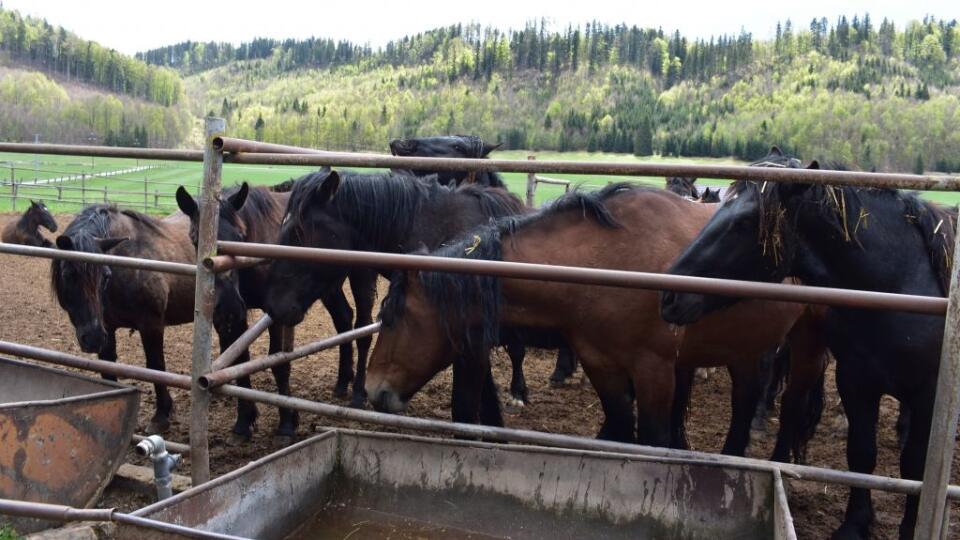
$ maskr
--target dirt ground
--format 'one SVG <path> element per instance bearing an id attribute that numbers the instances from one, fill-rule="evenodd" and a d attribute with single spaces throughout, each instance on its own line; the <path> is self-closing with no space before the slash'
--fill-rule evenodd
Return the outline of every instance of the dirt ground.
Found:
<path id="1" fill-rule="evenodd" d="M 0 254 L 0 339 L 81 354 L 68 318 L 53 298 L 49 285 L 49 261 Z M 505 414 L 506 426 L 593 437 L 599 428 L 602 414 L 598 398 L 579 371 L 575 383 L 556 389 L 547 384 L 556 353 L 536 350 L 529 351 L 525 370 L 532 402 L 520 412 Z M 278 421 L 275 408 L 261 406 L 256 434 L 250 443 L 239 447 L 227 445 L 235 413 L 234 401 L 216 396 L 211 406 L 211 465 L 214 475 L 223 474 L 278 449 L 271 435 Z M 841 521 L 846 501 L 846 488 L 792 480 L 788 498 L 800 539 L 827 538 Z M 698 381 L 694 392 L 688 426 L 689 439 L 695 450 L 717 452 L 721 447 L 729 419 L 729 378 L 720 370 L 706 382 Z M 846 470 L 845 437 L 831 366 L 828 376 L 827 405 L 823 419 L 809 448 L 808 464 Z M 336 377 L 336 350 L 329 350 L 293 363 L 293 395 L 326 402 L 347 404 L 331 395 Z M 449 420 L 451 377 L 448 369 L 433 380 L 410 402 L 409 415 Z M 894 425 L 897 409 L 896 401 L 886 398 L 882 405 L 877 474 L 898 476 L 898 454 Z M 192 327 L 185 325 L 168 328 L 165 341 L 167 370 L 190 374 Z M 877 521 L 874 530 L 875 538 L 895 538 L 904 497 L 874 492 Z M 297 345 L 336 333 L 327 315 L 319 303 L 297 329 Z M 175 408 L 169 440 L 188 442 L 188 391 L 172 389 Z M 118 333 L 118 353 L 122 362 L 138 365 L 145 364 L 138 334 L 122 331 Z M 301 414 L 298 438 L 303 439 L 325 426 L 372 427 Z M 153 386 L 133 381 L 122 381 L 142 388 L 140 429 L 145 428 L 154 409 Z M 772 450 L 776 426 L 774 419 L 769 435 L 757 435 L 748 452 L 749 457 L 766 458 Z M 510 365 L 506 355 L 499 351 L 495 360 L 495 376 L 504 396 L 509 383 Z M 102 504 L 130 509 L 150 501 L 108 493 Z M 269 391 L 276 389 L 268 372 L 254 375 L 253 387 Z M 253 345 L 254 356 L 266 353 L 265 337 Z M 127 458 L 131 463 L 145 464 L 131 452 Z M 954 459 L 954 480 L 957 484 L 959 459 Z M 11 215 L 0 215 L 0 228 L 11 219 Z M 58 216 L 58 222 L 65 227 L 71 216 Z M 954 517 L 952 537 L 959 538 L 957 521 Z M 189 466 L 186 462 L 179 471 L 189 475 Z"/>

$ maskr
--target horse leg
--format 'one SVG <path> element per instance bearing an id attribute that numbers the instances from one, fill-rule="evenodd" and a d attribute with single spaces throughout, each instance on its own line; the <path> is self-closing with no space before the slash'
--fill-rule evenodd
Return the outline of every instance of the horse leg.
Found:
<path id="1" fill-rule="evenodd" d="M 845 362 L 838 360 L 837 367 L 837 386 L 848 421 L 847 458 L 849 469 L 854 472 L 870 474 L 875 470 L 877 456 L 876 429 L 879 412 L 880 395 L 863 387 L 858 380 L 860 375 Z M 869 537 L 869 529 L 875 517 L 869 489 L 851 488 L 844 519 L 840 527 L 833 535 L 834 539 L 857 539 Z"/>
<path id="2" fill-rule="evenodd" d="M 98 354 L 98 359 L 113 362 L 117 362 L 116 339 L 116 329 L 108 328 L 106 331 L 106 338 Z M 103 379 L 111 381 L 117 381 L 117 377 L 115 375 L 107 374 L 101 374 Z"/>
<path id="3" fill-rule="evenodd" d="M 771 460 L 781 462 L 789 462 L 792 453 L 796 463 L 805 463 L 807 444 L 813 436 L 820 421 L 824 404 L 824 378 L 828 360 L 826 347 L 818 327 L 806 325 L 791 330 L 790 339 L 789 379 L 781 401 L 780 425 L 774 450 Z"/>
<path id="4" fill-rule="evenodd" d="M 681 449 L 689 449 L 689 445 L 686 434 L 685 425 L 694 379 L 695 373 L 693 369 L 685 368 L 677 368 L 675 371 L 675 389 L 672 408 L 670 425 L 671 429 L 671 447 Z"/>
<path id="5" fill-rule="evenodd" d="M 590 362 L 587 355 L 581 354 L 582 365 L 585 373 L 597 393 L 604 412 L 604 421 L 596 437 L 603 440 L 611 440 L 621 442 L 636 442 L 635 432 L 634 395 L 633 386 L 627 373 L 612 366 Z"/>
<path id="6" fill-rule="evenodd" d="M 529 402 L 528 397 L 528 391 L 523 371 L 523 364 L 525 356 L 525 347 L 518 335 L 510 331 L 504 331 L 506 341 L 505 346 L 511 361 L 512 371 L 510 390 L 511 400 L 509 406 L 517 409 L 521 409 Z"/>
<path id="7" fill-rule="evenodd" d="M 216 303 L 213 322 L 219 337 L 220 348 L 221 354 L 247 330 L 246 306 L 236 289 L 230 287 L 218 286 Z M 253 402 L 238 398 L 236 408 L 236 418 L 228 444 L 233 445 L 239 445 L 249 441 L 253 435 L 253 427 L 258 416 L 257 405 Z M 233 365 L 239 365 L 250 360 L 249 350 L 244 349 L 238 356 Z M 250 375 L 237 378 L 236 385 L 245 388 L 251 388 Z"/>
<path id="8" fill-rule="evenodd" d="M 916 394 L 918 398 L 909 402 L 901 401 L 901 417 L 906 411 L 909 416 L 909 430 L 903 444 L 900 457 L 901 478 L 916 480 L 923 480 L 926 454 L 931 426 L 934 396 L 936 391 L 935 386 Z M 909 540 L 914 538 L 914 531 L 918 514 L 919 496 L 910 495 L 906 499 L 904 516 L 899 527 L 899 536 L 901 540 Z"/>
<path id="9" fill-rule="evenodd" d="M 763 433 L 767 431 L 770 412 L 774 407 L 785 373 L 785 369 L 781 369 L 781 362 L 789 364 L 789 348 L 785 346 L 764 353 L 761 359 L 759 367 L 761 379 L 764 385 L 761 398 L 759 399 L 751 426 L 751 430 Z M 786 355 L 787 359 L 781 359 Z"/>
<path id="10" fill-rule="evenodd" d="M 493 396 L 490 395 L 491 389 L 486 386 L 492 382 L 492 373 L 490 369 L 489 349 L 483 350 L 474 349 L 457 354 L 453 362 L 452 421 L 457 422 L 475 424 L 480 421 L 482 404 L 486 407 L 492 406 L 483 400 L 496 396 L 495 386 L 492 390 Z M 485 387 L 487 395 L 484 397 Z"/>
<path id="11" fill-rule="evenodd" d="M 622 363 L 630 368 L 637 409 L 637 443 L 668 448 L 671 442 L 671 416 L 673 412 L 676 383 L 676 363 L 653 353 L 649 353 L 642 356 L 635 362 Z"/>
<path id="12" fill-rule="evenodd" d="M 377 274 L 371 270 L 363 269 L 351 273 L 349 278 L 356 308 L 356 321 L 354 327 L 366 326 L 373 323 L 372 312 L 376 297 L 376 286 Z M 357 340 L 357 349 L 358 353 L 356 377 L 353 382 L 353 392 L 351 406 L 357 408 L 363 408 L 367 398 L 365 387 L 365 376 L 368 354 L 372 340 L 372 336 L 367 336 Z"/>
<path id="13" fill-rule="evenodd" d="M 298 415 L 296 411 L 280 407 L 279 412 L 279 422 L 276 433 L 277 438 L 284 439 L 291 441 L 295 437 L 298 421 Z M 286 350 L 286 336 L 294 329 L 276 324 L 269 326 L 269 354 Z M 289 382 L 291 367 L 288 362 L 271 368 L 277 386 L 278 394 L 286 396 L 291 395 Z"/>
<path id="14" fill-rule="evenodd" d="M 898 439 L 898 445 L 901 451 L 903 450 L 906 444 L 907 438 L 911 428 L 911 412 L 909 407 L 905 402 L 900 402 L 898 416 L 896 423 L 896 431 Z"/>
<path id="15" fill-rule="evenodd" d="M 576 357 L 571 349 L 568 345 L 564 344 L 558 348 L 555 369 L 549 378 L 550 385 L 555 387 L 564 385 L 566 380 L 575 374 L 577 363 Z"/>
<path id="16" fill-rule="evenodd" d="M 165 371 L 164 347 L 163 339 L 164 331 L 163 323 L 157 323 L 139 328 L 140 335 L 146 358 L 146 366 L 150 369 Z M 165 433 L 169 431 L 171 414 L 173 406 L 173 402 L 166 385 L 154 384 L 156 399 L 156 411 L 148 426 L 149 433 Z"/>
<path id="17" fill-rule="evenodd" d="M 480 424 L 499 427 L 505 426 L 504 425 L 496 384 L 493 378 L 492 371 L 488 366 L 481 391 L 480 404 Z"/>
<path id="18" fill-rule="evenodd" d="M 341 287 L 334 287 L 331 292 L 322 296 L 321 301 L 331 316 L 337 333 L 342 333 L 352 329 L 353 312 L 344 295 Z M 340 345 L 339 350 L 339 363 L 338 376 L 334 392 L 334 397 L 343 398 L 347 396 L 349 383 L 353 380 L 353 347 L 351 341 Z"/>
<path id="19" fill-rule="evenodd" d="M 747 365 L 733 365 L 728 367 L 732 382 L 732 412 L 730 424 L 724 445 L 721 452 L 727 455 L 744 456 L 750 441 L 750 426 L 763 390 L 763 382 L 760 372 L 757 368 L 758 362 L 748 362 Z"/>

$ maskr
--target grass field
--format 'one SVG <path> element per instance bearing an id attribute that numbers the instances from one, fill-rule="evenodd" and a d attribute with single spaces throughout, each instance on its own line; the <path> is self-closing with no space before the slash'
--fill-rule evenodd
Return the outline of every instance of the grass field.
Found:
<path id="1" fill-rule="evenodd" d="M 12 189 L 9 184 L 12 175 L 19 182 L 30 182 L 83 173 L 87 175 L 147 166 L 155 168 L 109 177 L 88 177 L 85 181 L 75 180 L 39 185 L 22 184 L 18 187 L 16 211 L 25 210 L 27 199 L 42 199 L 56 213 L 74 213 L 85 203 L 102 202 L 104 188 L 110 202 L 152 213 L 168 213 L 176 208 L 173 195 L 178 185 L 184 185 L 191 193 L 196 194 L 202 177 L 202 163 L 64 156 L 0 153 L 0 204 L 0 213 L 13 211 Z M 309 172 L 315 168 L 305 167 L 225 164 L 222 183 L 227 187 L 245 180 L 254 185 L 271 185 Z M 743 164 L 732 159 L 636 157 L 631 155 L 578 152 L 536 152 L 537 160 L 682 163 Z M 664 185 L 664 178 L 551 174 L 547 177 L 570 181 L 587 189 L 600 188 L 609 182 L 627 180 L 659 187 Z M 523 197 L 526 189 L 526 173 L 504 173 L 504 177 L 511 191 Z M 537 190 L 537 202 L 542 203 L 563 194 L 562 186 L 540 184 Z M 923 196 L 945 204 L 960 204 L 960 193 L 925 192 Z M 526 159 L 530 151 L 503 151 L 496 154 L 499 159 Z M 699 181 L 698 185 L 722 186 L 730 182 L 708 179 Z M 58 188 L 64 202 L 57 202 Z"/>

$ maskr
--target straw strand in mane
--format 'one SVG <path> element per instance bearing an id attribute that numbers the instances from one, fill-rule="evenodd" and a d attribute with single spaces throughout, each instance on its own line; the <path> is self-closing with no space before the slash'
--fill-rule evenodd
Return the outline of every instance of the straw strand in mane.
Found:
<path id="1" fill-rule="evenodd" d="M 464 336 L 467 348 L 476 345 L 491 347 L 499 344 L 500 279 L 493 276 L 436 272 L 420 272 L 420 281 L 427 296 L 438 309 L 447 333 L 453 343 L 461 343 L 457 336 Z M 616 183 L 596 192 L 585 192 L 578 189 L 566 194 L 538 212 L 520 216 L 508 216 L 482 226 L 467 234 L 459 241 L 434 251 L 432 255 L 443 257 L 498 261 L 502 259 L 502 242 L 504 237 L 513 234 L 527 226 L 564 212 L 578 211 L 584 219 L 590 219 L 604 227 L 615 228 L 621 227 L 604 203 L 607 199 L 619 194 L 639 190 L 656 190 L 627 183 Z M 381 306 L 380 318 L 386 326 L 391 327 L 402 317 L 405 303 L 406 277 L 400 274 L 391 281 L 390 289 Z M 476 336 L 471 331 L 478 315 L 481 344 L 471 343 Z"/>

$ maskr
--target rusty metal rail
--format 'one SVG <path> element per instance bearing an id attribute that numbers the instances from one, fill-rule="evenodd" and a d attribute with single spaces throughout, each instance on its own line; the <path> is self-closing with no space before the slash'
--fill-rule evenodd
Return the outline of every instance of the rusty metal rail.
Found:
<path id="1" fill-rule="evenodd" d="M 111 147 L 80 145 L 50 144 L 16 143 L 0 143 L 0 152 L 87 156 L 178 161 L 194 161 L 199 162 L 203 161 L 203 151 L 197 150 L 156 149 L 123 147 Z"/>
<path id="2" fill-rule="evenodd" d="M 873 309 L 886 309 L 943 316 L 948 305 L 945 298 L 805 286 L 764 283 L 650 273 L 524 263 L 368 252 L 293 247 L 287 246 L 222 241 L 218 243 L 220 253 L 260 257 L 293 259 L 318 263 L 410 270 L 425 270 L 488 275 L 510 278 L 541 280 L 620 287 L 677 291 L 782 301 Z"/>
<path id="3" fill-rule="evenodd" d="M 65 522 L 91 521 L 96 522 L 117 522 L 153 530 L 182 537 L 189 538 L 217 540 L 248 540 L 243 537 L 221 534 L 150 519 L 119 512 L 112 508 L 106 509 L 81 509 L 65 506 L 35 502 L 6 499 L 0 499 L 0 515 L 9 515 Z"/>
<path id="4" fill-rule="evenodd" d="M 268 314 L 264 313 L 261 317 L 222 352 L 221 355 L 212 362 L 210 367 L 211 373 L 225 368 L 231 366 L 243 352 L 247 350 L 252 343 L 270 327 L 273 322 L 272 318 Z"/>
<path id="5" fill-rule="evenodd" d="M 358 328 L 319 340 L 287 352 L 279 352 L 243 363 L 234 365 L 202 375 L 199 379 L 200 386 L 206 389 L 214 388 L 243 376 L 252 374 L 270 368 L 325 350 L 377 333 L 381 327 L 381 323 L 377 322 L 372 324 Z"/>
<path id="6" fill-rule="evenodd" d="M 695 460 L 702 463 L 764 471 L 780 470 L 783 475 L 791 479 L 873 489 L 905 494 L 919 494 L 922 482 L 800 465 L 770 462 L 765 460 L 647 446 L 535 431 L 459 423 L 374 412 L 318 402 L 230 385 L 224 385 L 211 390 L 218 394 L 318 415 L 398 429 L 554 447 L 613 452 L 683 461 Z M 142 367 L 80 357 L 46 349 L 0 341 L 0 352 L 26 358 L 149 382 L 156 382 L 178 388 L 189 389 L 191 385 L 191 376 L 157 371 Z M 951 485 L 947 490 L 947 498 L 960 501 L 960 486 Z"/>
<path id="7" fill-rule="evenodd" d="M 235 269 L 243 269 L 269 263 L 269 259 L 265 259 L 261 258 L 225 255 L 216 255 L 216 256 L 205 258 L 203 264 L 210 272 L 219 273 Z"/>
<path id="8" fill-rule="evenodd" d="M 75 251 L 68 251 L 57 249 L 0 243 L 0 253 L 52 259 L 57 259 L 138 269 L 182 275 L 194 276 L 196 272 L 196 266 L 189 264 L 104 254 Z"/>

